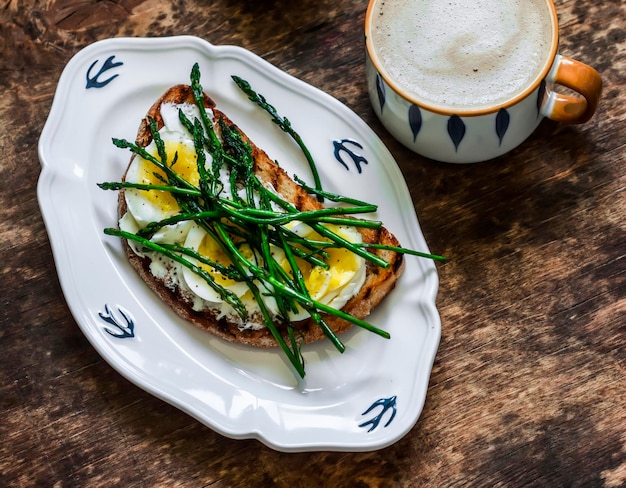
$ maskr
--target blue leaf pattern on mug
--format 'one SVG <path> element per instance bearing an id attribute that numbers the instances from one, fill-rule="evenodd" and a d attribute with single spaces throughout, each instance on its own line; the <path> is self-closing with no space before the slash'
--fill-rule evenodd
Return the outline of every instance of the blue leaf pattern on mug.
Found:
<path id="1" fill-rule="evenodd" d="M 421 128 L 422 124 L 422 118 L 421 111 L 417 105 L 412 104 L 409 108 L 408 114 L 409 120 L 409 124 L 412 131 L 413 137 L 413 141 L 415 142 L 417 136 Z"/>
<path id="2" fill-rule="evenodd" d="M 537 117 L 539 117 L 541 112 L 541 108 L 545 94 L 546 90 L 546 84 L 545 79 L 541 81 L 538 91 L 538 95 L 536 103 L 537 109 Z"/>
<path id="3" fill-rule="evenodd" d="M 379 100 L 381 113 L 382 113 L 385 102 L 385 96 L 386 98 L 384 83 L 380 74 L 376 74 L 376 85 L 378 97 Z"/>
<path id="4" fill-rule="evenodd" d="M 499 145 L 501 146 L 504 137 L 508 129 L 510 121 L 510 115 L 506 109 L 502 108 L 499 111 L 496 117 L 496 132 L 498 136 L 499 140 Z"/>
<path id="5" fill-rule="evenodd" d="M 466 129 L 465 125 L 461 118 L 457 115 L 453 115 L 448 119 L 447 127 L 448 133 L 455 147 L 455 149 L 458 153 L 458 147 L 465 135 Z"/>

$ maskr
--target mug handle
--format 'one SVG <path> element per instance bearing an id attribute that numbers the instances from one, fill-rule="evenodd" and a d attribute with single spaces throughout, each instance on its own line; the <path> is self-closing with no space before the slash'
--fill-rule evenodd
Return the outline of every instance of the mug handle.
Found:
<path id="1" fill-rule="evenodd" d="M 562 94 L 555 91 L 551 92 L 548 100 L 546 117 L 559 122 L 574 124 L 584 123 L 589 120 L 595 112 L 599 101 L 602 89 L 602 81 L 598 72 L 590 66 L 565 56 L 557 55 L 553 68 L 547 79 L 564 86 L 582 95 L 581 97 Z"/>

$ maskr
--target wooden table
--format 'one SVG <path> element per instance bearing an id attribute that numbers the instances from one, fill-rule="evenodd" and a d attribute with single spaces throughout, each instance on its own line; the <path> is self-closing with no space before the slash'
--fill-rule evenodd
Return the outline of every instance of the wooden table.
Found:
<path id="1" fill-rule="evenodd" d="M 620 0 L 557 0 L 561 24 L 561 51 L 597 68 L 605 81 L 604 95 L 595 118 L 581 126 L 564 126 L 546 120 L 528 141 L 508 155 L 487 163 L 459 166 L 430 162 L 404 149 L 386 133 L 371 110 L 364 81 L 363 26 L 366 1 L 256 1 L 59 0 L 46 2 L 6 0 L 0 4 L 0 199 L 1 271 L 0 350 L 0 486 L 369 486 L 601 486 L 626 486 L 626 403 L 625 172 L 626 5 Z M 96 353 L 72 318 L 62 294 L 36 196 L 40 165 L 36 147 L 63 67 L 78 50 L 99 39 L 124 36 L 160 36 L 193 34 L 216 44 L 232 44 L 245 47 L 289 73 L 335 96 L 362 117 L 385 142 L 405 175 L 429 249 L 452 259 L 439 269 L 440 285 L 437 303 L 442 323 L 442 336 L 423 413 L 412 431 L 389 448 L 367 453 L 278 453 L 254 440 L 232 440 L 222 436 L 125 380 Z"/>

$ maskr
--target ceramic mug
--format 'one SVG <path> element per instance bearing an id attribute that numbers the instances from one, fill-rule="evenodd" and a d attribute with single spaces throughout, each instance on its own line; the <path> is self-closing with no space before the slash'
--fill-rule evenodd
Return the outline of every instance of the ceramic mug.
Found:
<path id="1" fill-rule="evenodd" d="M 586 122 L 594 114 L 601 94 L 602 82 L 599 74 L 590 66 L 558 54 L 558 21 L 555 6 L 551 0 L 475 0 L 471 2 L 460 0 L 370 0 L 365 21 L 366 51 L 366 70 L 368 91 L 374 111 L 388 131 L 403 144 L 420 155 L 443 162 L 468 163 L 488 160 L 506 153 L 522 143 L 536 128 L 544 117 L 561 122 L 575 124 Z M 573 95 L 558 92 L 555 85 L 562 85 L 574 91 Z"/>

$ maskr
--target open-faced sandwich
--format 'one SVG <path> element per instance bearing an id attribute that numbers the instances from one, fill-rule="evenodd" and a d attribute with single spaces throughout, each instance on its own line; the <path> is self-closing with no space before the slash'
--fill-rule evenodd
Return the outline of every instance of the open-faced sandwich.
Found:
<path id="1" fill-rule="evenodd" d="M 375 210 L 377 206 L 322 191 L 291 177 L 231 121 L 201 89 L 197 64 L 192 70 L 191 84 L 171 87 L 150 108 L 140 125 L 135 143 L 114 139 L 115 144 L 133 153 L 121 183 L 102 183 L 101 188 L 118 190 L 119 229 L 105 229 L 106 233 L 122 237 L 128 261 L 152 290 L 180 316 L 199 327 L 229 341 L 260 347 L 281 346 L 299 374 L 305 376 L 300 345 L 328 337 L 342 351 L 343 346 L 337 335 L 357 324 L 385 337 L 389 334 L 363 321 L 394 287 L 404 267 L 403 252 L 396 238 L 379 222 L 354 217 Z M 232 77 L 253 100 L 255 94 L 245 81 Z M 333 202 L 326 207 L 320 200 Z"/>

